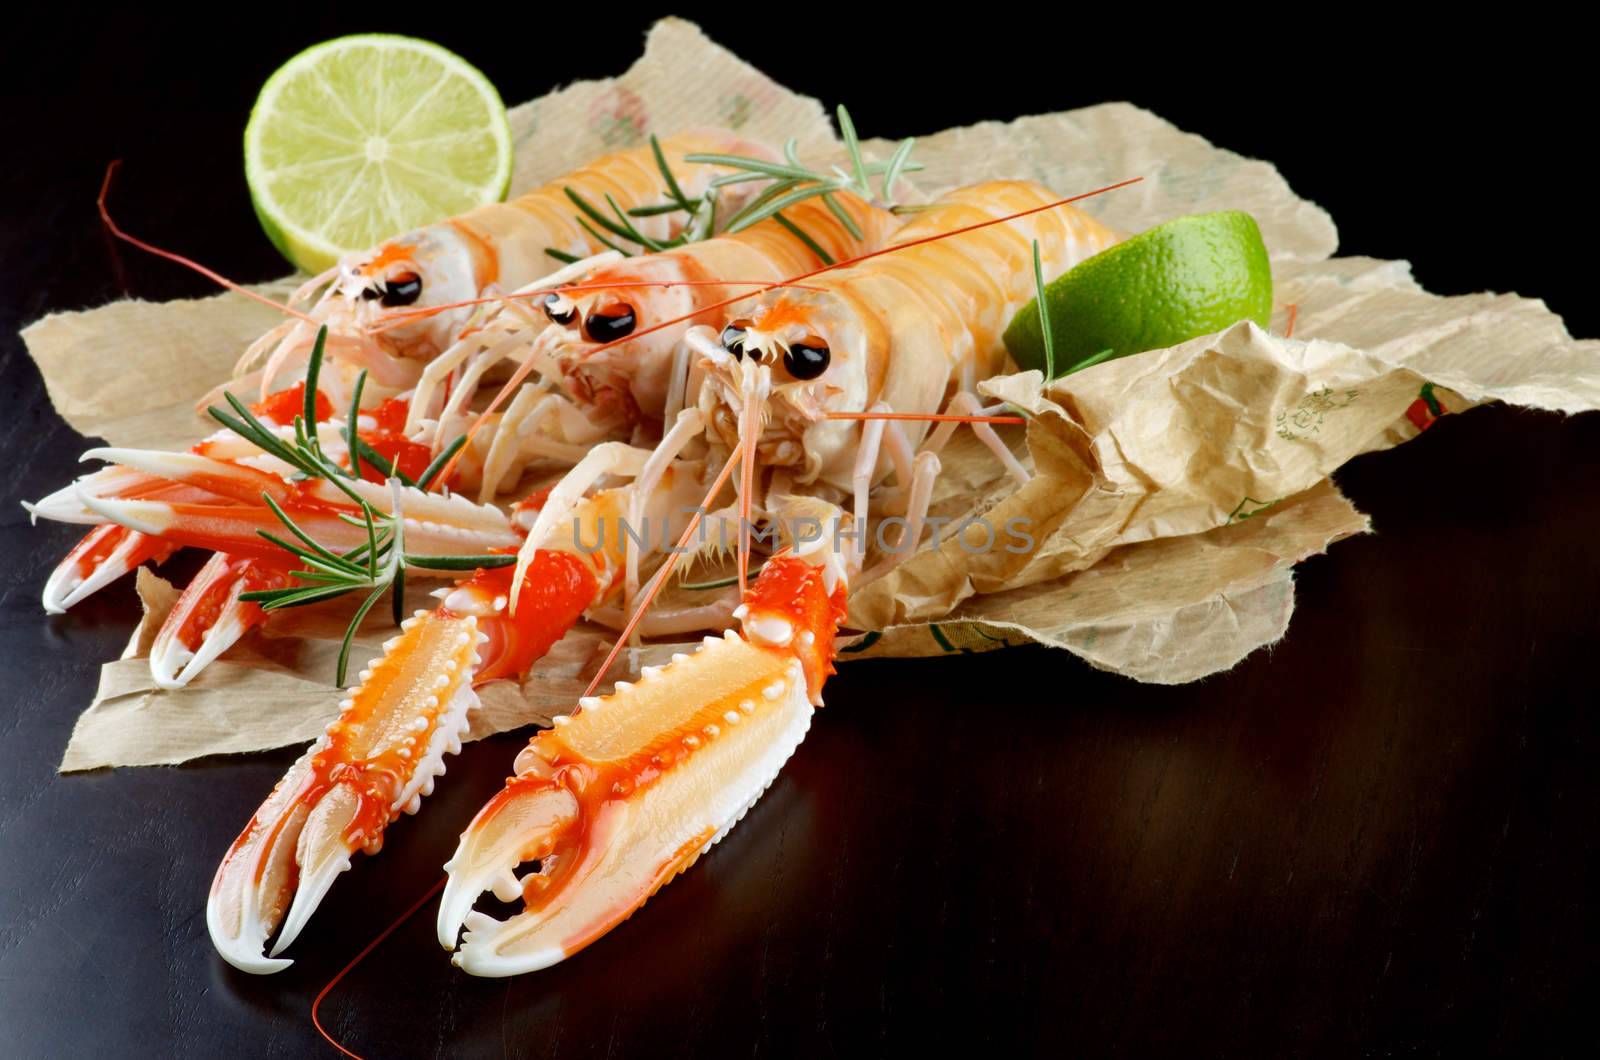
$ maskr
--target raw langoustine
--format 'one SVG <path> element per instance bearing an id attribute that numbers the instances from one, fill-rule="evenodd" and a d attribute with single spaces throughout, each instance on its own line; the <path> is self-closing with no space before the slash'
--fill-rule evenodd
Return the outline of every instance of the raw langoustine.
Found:
<path id="1" fill-rule="evenodd" d="M 360 434 L 364 441 L 405 471 L 400 455 L 429 454 L 406 435 L 407 403 L 391 396 L 415 383 L 427 362 L 456 339 L 475 317 L 474 302 L 538 282 L 557 283 L 564 272 L 581 273 L 614 257 L 578 221 L 569 195 L 613 202 L 623 209 L 656 206 L 663 197 L 661 163 L 672 168 L 683 195 L 703 196 L 721 168 L 684 161 L 688 153 L 735 150 L 764 155 L 767 149 L 716 129 L 670 136 L 655 149 L 643 147 L 608 155 L 508 202 L 492 204 L 391 239 L 372 250 L 346 256 L 335 269 L 305 284 L 290 306 L 323 291 L 316 303 L 261 337 L 240 360 L 241 370 L 272 349 L 257 377 L 262 397 L 255 410 L 265 422 L 287 430 L 302 403 L 303 383 L 268 394 L 290 362 L 305 357 L 320 327 L 326 326 L 327 357 L 318 376 L 315 420 L 328 421 L 334 402 L 347 404 L 358 373 L 366 372 L 365 403 Z M 283 583 L 285 573 L 267 556 L 251 562 L 227 554 L 208 564 L 172 613 L 151 654 L 152 674 L 162 688 L 183 685 L 262 617 L 259 608 L 238 600 L 239 592 Z M 178 548 L 174 541 L 101 521 L 64 557 L 44 586 L 43 605 L 48 613 L 61 613 L 148 561 L 162 562 Z M 151 476 L 108 469 L 77 482 L 30 507 L 34 515 L 71 522 L 98 522 L 78 501 L 80 491 L 108 499 L 149 500 L 180 496 Z M 663 212 L 640 218 L 636 224 L 652 239 L 671 240 L 686 222 L 681 213 Z M 196 446 L 216 458 L 256 458 L 244 443 L 223 431 Z M 337 424 L 332 424 L 328 446 L 337 455 L 342 444 Z M 725 194 L 726 206 L 738 204 L 740 189 Z M 434 310 L 395 318 L 399 308 Z M 562 270 L 561 261 L 575 257 L 586 260 Z"/>
<path id="2" fill-rule="evenodd" d="M 958 190 L 935 203 L 868 260 L 806 279 L 807 289 L 770 292 L 714 343 L 706 328 L 685 335 L 707 370 L 697 403 L 678 422 L 704 424 L 713 442 L 707 469 L 725 456 L 723 477 L 740 464 L 740 523 L 749 528 L 759 495 L 767 497 L 765 517 L 792 527 L 799 512 L 853 528 L 853 544 L 840 533 L 795 534 L 743 591 L 735 629 L 601 697 L 587 697 L 519 755 L 515 775 L 468 827 L 451 862 L 438 920 L 439 937 L 460 967 L 479 975 L 513 975 L 559 962 L 623 920 L 737 823 L 802 740 L 833 660 L 833 635 L 844 618 L 845 587 L 860 571 L 873 486 L 893 469 L 912 507 L 901 554 L 915 547 L 938 463 L 936 437 L 917 454 L 898 422 L 857 416 L 930 414 L 975 402 L 974 385 L 1007 363 L 1000 332 L 1034 294 L 1033 247 L 1050 279 L 1117 240 L 1113 232 L 1036 184 L 995 182 Z M 471 909 L 484 890 L 523 908 L 505 921 Z M 747 540 L 740 549 L 741 580 L 750 554 Z M 517 868 L 531 861 L 537 870 L 518 878 Z M 668 438 L 652 460 L 681 440 Z M 848 516 L 832 499 L 853 503 Z M 710 507 L 722 478 L 705 495 Z"/>

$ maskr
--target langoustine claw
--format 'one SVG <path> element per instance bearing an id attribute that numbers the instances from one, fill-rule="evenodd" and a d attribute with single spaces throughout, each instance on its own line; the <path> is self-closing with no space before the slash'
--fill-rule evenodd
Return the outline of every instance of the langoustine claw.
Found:
<path id="1" fill-rule="evenodd" d="M 467 932 L 453 963 L 475 975 L 506 976 L 537 970 L 568 957 L 618 924 L 725 835 L 763 793 L 806 734 L 823 682 L 832 671 L 834 631 L 845 614 L 843 582 L 791 554 L 770 560 L 745 597 L 742 630 L 706 638 L 701 647 L 660 668 L 645 668 L 638 683 L 619 682 L 611 695 L 581 700 L 578 709 L 535 737 L 516 760 L 516 773 L 469 825 L 451 862 L 437 923 L 441 945 L 454 950 L 462 927 Z M 484 890 L 505 901 L 523 900 L 524 910 L 503 922 L 471 909 Z M 534 860 L 539 870 L 519 880 L 514 870 Z"/>
<path id="2" fill-rule="evenodd" d="M 281 563 L 284 550 L 259 535 L 258 531 L 283 532 L 283 523 L 261 500 L 264 494 L 295 518 L 296 523 L 325 547 L 346 550 L 366 542 L 366 530 L 350 521 L 359 511 L 342 491 L 319 479 L 291 482 L 277 474 L 238 463 L 202 455 L 126 449 L 95 449 L 87 453 L 184 488 L 180 494 L 156 493 L 133 498 L 102 495 L 88 484 L 80 486 L 77 494 L 88 520 L 107 520 L 171 542 Z M 461 498 L 408 489 L 402 492 L 407 542 L 424 554 L 480 553 L 518 545 L 522 538 L 500 510 Z M 350 480 L 345 484 L 379 512 L 392 515 L 393 497 L 385 486 L 363 480 Z"/>
<path id="3" fill-rule="evenodd" d="M 152 642 L 149 653 L 152 676 L 159 688 L 173 689 L 182 687 L 251 629 L 263 622 L 265 615 L 258 603 L 239 599 L 242 592 L 286 587 L 293 583 L 288 566 L 265 559 L 246 559 L 220 552 L 213 555 L 184 590 Z"/>
<path id="4" fill-rule="evenodd" d="M 88 475 L 34 503 L 23 503 L 33 517 L 72 523 L 97 523 L 59 563 L 43 589 L 42 602 L 47 613 L 60 614 L 149 560 L 161 564 L 182 544 L 103 521 L 83 504 L 82 493 L 86 490 L 96 496 L 128 499 L 161 497 L 173 502 L 195 498 L 200 491 L 186 490 L 163 478 L 131 468 L 110 466 Z M 260 451 L 226 430 L 204 440 L 189 450 L 223 460 L 258 458 Z M 305 406 L 303 383 L 253 407 L 253 411 L 267 423 L 276 424 Z M 327 418 L 331 407 L 319 394 L 315 406 L 319 421 Z M 337 443 L 336 434 L 328 442 Z"/>
<path id="5" fill-rule="evenodd" d="M 260 974 L 282 970 L 293 962 L 277 956 L 294 941 L 332 884 L 358 849 L 374 854 L 381 846 L 383 829 L 402 812 L 414 813 L 445 769 L 444 755 L 457 752 L 476 696 L 470 684 L 475 654 L 483 638 L 475 618 L 420 612 L 408 621 L 385 655 L 361 673 L 361 683 L 341 704 L 341 716 L 286 774 L 237 839 L 217 870 L 207 904 L 207 923 L 213 943 L 227 962 L 244 971 Z M 265 943 L 277 932 L 271 954 L 263 955 Z"/>
<path id="6" fill-rule="evenodd" d="M 318 744 L 288 772 L 223 859 L 207 907 L 214 944 L 228 961 L 246 972 L 270 973 L 289 965 L 277 957 L 295 938 L 355 850 L 378 851 L 384 826 L 402 811 L 415 812 L 444 770 L 443 755 L 457 753 L 477 685 L 496 679 L 521 677 L 611 586 L 621 547 L 612 539 L 594 551 L 582 546 L 618 520 L 620 498 L 611 490 L 578 505 L 579 521 L 589 529 L 568 539 L 557 533 L 551 547 L 531 549 L 528 570 L 512 604 L 512 567 L 484 569 L 444 591 L 438 609 L 415 614 L 360 676 L 361 685 L 340 704 L 341 713 Z M 668 476 L 652 510 L 659 519 L 680 506 L 698 484 L 693 475 Z M 265 958 L 261 949 L 276 929 L 279 937 Z"/>
<path id="7" fill-rule="evenodd" d="M 58 565 L 47 580 L 42 593 L 42 606 L 48 614 L 61 614 L 150 559 L 158 565 L 178 549 L 178 545 L 114 524 L 101 524 L 86 534 Z"/>

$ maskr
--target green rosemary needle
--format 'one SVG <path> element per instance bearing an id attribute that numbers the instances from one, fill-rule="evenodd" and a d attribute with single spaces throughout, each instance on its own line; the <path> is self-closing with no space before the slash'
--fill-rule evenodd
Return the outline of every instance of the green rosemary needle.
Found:
<path id="1" fill-rule="evenodd" d="M 344 430 L 352 467 L 348 470 L 333 462 L 322 450 L 315 422 L 316 388 L 325 349 L 326 327 L 320 329 L 307 367 L 305 413 L 295 417 L 290 439 L 281 438 L 235 396 L 224 393 L 232 412 L 213 407 L 207 411 L 214 419 L 264 452 L 280 460 L 302 477 L 323 479 L 344 492 L 354 503 L 359 515 L 340 514 L 341 519 L 366 531 L 367 541 L 346 552 L 335 552 L 316 540 L 268 493 L 261 494 L 264 502 L 288 533 L 287 537 L 259 528 L 257 535 L 298 560 L 302 567 L 289 573 L 299 583 L 278 588 L 240 592 L 239 597 L 269 611 L 315 604 L 361 590 L 368 592 L 343 635 L 337 669 L 337 684 L 344 686 L 350 648 L 359 625 L 383 594 L 390 593 L 395 623 L 402 619 L 406 568 L 463 572 L 514 564 L 515 555 L 417 555 L 406 553 L 404 541 L 403 488 L 428 489 L 467 440 L 462 435 L 434 459 L 416 483 L 396 473 L 389 462 L 360 439 L 356 431 L 366 372 L 357 377 Z M 386 475 L 394 499 L 392 514 L 378 511 L 353 487 L 363 459 Z"/>
<path id="2" fill-rule="evenodd" d="M 1042 270 L 1040 245 L 1036 239 L 1032 241 L 1033 268 L 1036 288 L 1036 298 L 1043 340 L 1045 359 L 1045 382 L 1055 379 L 1053 340 L 1047 304 L 1044 280 Z"/>
<path id="3" fill-rule="evenodd" d="M 688 161 L 720 165 L 736 171 L 712 181 L 713 189 L 769 177 L 773 182 L 726 223 L 725 232 L 739 232 L 795 204 L 819 196 L 839 220 L 857 238 L 861 238 L 857 225 L 832 197 L 833 192 L 848 191 L 868 201 L 876 200 L 893 210 L 892 185 L 905 173 L 919 170 L 923 167 L 909 160 L 915 138 L 902 139 L 887 162 L 869 162 L 864 157 L 857 132 L 846 107 L 841 104 L 836 113 L 849 164 L 849 170 L 835 168 L 825 173 L 807 167 L 799 160 L 795 142 L 791 139 L 785 146 L 783 163 L 735 155 L 700 153 L 685 156 Z M 870 181 L 874 177 L 882 178 L 881 188 L 875 190 Z"/>

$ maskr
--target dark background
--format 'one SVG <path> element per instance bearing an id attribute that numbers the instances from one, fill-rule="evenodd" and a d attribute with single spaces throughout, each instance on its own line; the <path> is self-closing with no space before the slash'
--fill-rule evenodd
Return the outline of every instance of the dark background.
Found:
<path id="1" fill-rule="evenodd" d="M 1291 632 L 1226 675 L 1181 688 L 1143 687 L 1047 651 L 852 666 L 830 686 L 829 707 L 770 793 L 715 852 L 609 937 L 554 970 L 503 982 L 457 974 L 433 942 L 431 907 L 400 930 L 331 995 L 323 1016 L 349 1047 L 368 1055 L 879 1055 L 917 1044 L 1029 1053 L 1374 1054 L 1589 1051 L 1593 1047 L 1595 727 L 1600 422 L 1494 408 L 1448 419 L 1404 448 L 1355 460 L 1337 478 L 1378 531 L 1302 565 Z M 68 527 L 29 528 L 16 503 L 68 480 L 83 444 L 52 412 L 15 330 L 51 310 L 208 293 L 205 280 L 128 250 L 122 290 L 92 205 L 107 160 L 125 158 L 117 213 L 137 233 L 250 281 L 285 271 L 252 218 L 238 139 L 257 87 L 303 45 L 344 32 L 383 28 L 436 38 L 482 68 L 513 103 L 574 78 L 617 74 L 637 57 L 648 18 L 589 5 L 472 11 L 461 5 L 404 19 L 386 7 L 357 18 L 212 9 L 190 20 L 138 9 L 11 24 L 0 49 L 0 374 L 0 662 L 0 1051 L 7 1055 L 322 1054 L 307 1008 L 328 978 L 435 880 L 463 822 L 501 783 L 520 737 L 469 746 L 426 809 L 339 882 L 283 974 L 260 980 L 230 970 L 210 951 L 202 907 L 215 862 L 294 753 L 59 778 L 52 770 L 102 661 L 121 650 L 137 611 L 126 583 L 53 620 L 36 605 L 45 574 L 76 535 Z M 713 35 L 791 87 L 849 106 L 865 134 L 894 136 L 1126 98 L 1230 149 L 1275 161 L 1295 189 L 1332 211 L 1345 253 L 1408 258 L 1431 291 L 1513 290 L 1545 298 L 1579 336 L 1597 335 L 1589 35 L 1560 24 L 1517 30 L 1455 14 L 1408 38 L 1381 12 L 1217 9 L 1190 25 L 1147 9 L 1071 18 L 991 5 L 947 11 L 764 6 L 698 16 Z"/>

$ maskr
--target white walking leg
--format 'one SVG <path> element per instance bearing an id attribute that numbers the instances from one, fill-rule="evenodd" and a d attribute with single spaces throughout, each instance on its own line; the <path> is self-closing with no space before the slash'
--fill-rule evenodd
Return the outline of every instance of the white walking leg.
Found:
<path id="1" fill-rule="evenodd" d="M 887 573 L 915 552 L 920 541 L 930 504 L 934 484 L 942 469 L 938 456 L 931 452 L 922 452 L 916 457 L 910 486 L 904 527 L 899 539 L 892 547 L 886 547 L 884 557 L 861 577 L 860 583 L 873 580 Z"/>
<path id="2" fill-rule="evenodd" d="M 535 386 L 521 388 L 500 419 L 493 427 L 493 438 L 483 462 L 479 498 L 480 503 L 488 503 L 508 484 L 506 480 L 520 459 L 524 426 L 532 421 L 535 426 L 543 419 L 549 402 L 559 400 L 554 395 L 542 394 Z"/>
<path id="3" fill-rule="evenodd" d="M 1025 484 L 1032 478 L 989 423 L 971 423 L 972 431 L 996 457 L 1019 484 Z M 962 416 L 991 415 L 999 412 L 1002 407 L 984 408 L 972 393 L 962 390 L 952 398 L 944 411 L 949 414 Z M 921 448 L 921 452 L 939 452 L 961 424 L 955 421 L 946 421 L 938 425 Z"/>
<path id="4" fill-rule="evenodd" d="M 631 528 L 637 533 L 648 535 L 649 528 L 642 526 L 645 505 L 672 462 L 704 430 L 704 418 L 699 409 L 683 409 L 647 460 L 634 484 L 627 515 Z M 640 550 L 638 537 L 627 533 L 625 546 L 624 613 L 631 613 L 632 603 L 640 585 L 639 572 Z"/>
<path id="5" fill-rule="evenodd" d="M 616 475 L 631 478 L 637 477 L 650 456 L 650 452 L 618 442 L 608 442 L 595 447 L 564 476 L 551 490 L 527 538 L 539 547 L 550 540 L 558 525 L 572 514 L 587 491 L 607 475 Z"/>
<path id="6" fill-rule="evenodd" d="M 870 494 L 887 421 L 880 419 L 866 420 L 863 427 L 852 478 L 853 492 L 853 524 L 855 536 L 851 553 L 851 572 L 861 570 L 865 555 Z M 886 403 L 878 402 L 868 412 L 885 412 L 890 410 Z"/>

